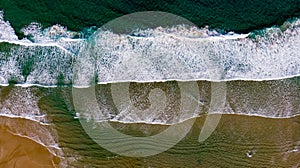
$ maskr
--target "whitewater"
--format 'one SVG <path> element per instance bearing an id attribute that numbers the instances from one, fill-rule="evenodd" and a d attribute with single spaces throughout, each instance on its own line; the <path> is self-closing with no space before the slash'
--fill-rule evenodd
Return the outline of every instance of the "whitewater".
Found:
<path id="1" fill-rule="evenodd" d="M 153 29 L 139 30 L 130 34 L 118 34 L 111 31 L 99 29 L 90 38 L 75 38 L 80 32 L 68 31 L 66 27 L 55 25 L 44 29 L 37 23 L 33 23 L 22 29 L 25 35 L 30 35 L 31 39 L 26 38 L 19 40 L 9 22 L 4 20 L 3 12 L 0 12 L 0 75 L 1 95 L 6 87 L 13 87 L 0 103 L 0 116 L 12 118 L 23 118 L 33 121 L 42 127 L 38 127 L 33 124 L 29 131 L 15 130 L 16 134 L 29 138 L 45 146 L 55 155 L 62 155 L 56 140 L 57 136 L 50 122 L 47 118 L 47 113 L 39 108 L 39 100 L 53 90 L 61 88 L 67 90 L 71 88 L 85 89 L 95 84 L 106 87 L 120 83 L 138 83 L 197 82 L 199 86 L 206 85 L 211 82 L 225 82 L 227 95 L 224 110 L 221 114 L 229 114 L 255 116 L 271 118 L 289 118 L 300 115 L 300 91 L 299 87 L 300 65 L 300 18 L 285 23 L 281 26 L 268 28 L 261 30 L 261 35 L 250 32 L 246 34 L 237 34 L 233 32 L 222 34 L 207 28 L 187 28 L 183 25 L 176 25 L 170 28 L 157 27 Z M 124 111 L 117 113 L 110 111 L 110 104 L 101 103 L 99 105 L 106 113 L 102 120 L 126 123 L 140 123 L 169 125 L 177 124 L 171 121 L 172 116 L 164 120 L 156 120 L 156 118 L 167 118 L 163 114 L 151 114 L 139 118 L 140 114 L 136 113 L 124 116 Z M 199 103 L 199 109 L 190 115 L 180 115 L 179 122 L 208 114 L 199 112 L 205 110 L 209 104 L 204 101 Z M 72 95 L 71 91 L 66 91 L 64 99 L 70 111 L 76 111 L 71 101 Z M 45 93 L 39 94 L 41 88 L 47 89 Z M 75 120 L 83 116 L 72 114 Z M 209 96 L 202 96 L 201 99 L 208 101 Z M 100 94 L 104 94 L 103 99 L 110 96 L 105 93 Z M 92 114 L 86 118 L 96 117 Z"/>

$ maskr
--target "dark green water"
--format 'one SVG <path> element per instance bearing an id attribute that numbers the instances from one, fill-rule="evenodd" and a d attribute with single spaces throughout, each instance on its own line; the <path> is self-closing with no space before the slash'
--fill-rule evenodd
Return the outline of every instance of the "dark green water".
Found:
<path id="1" fill-rule="evenodd" d="M 294 0 L 285 1 L 275 0 L 271 1 L 267 0 L 249 0 L 243 1 L 221 0 L 187 0 L 183 1 L 177 0 L 173 1 L 165 0 L 154 0 L 148 1 L 132 0 L 103 0 L 91 1 L 69 0 L 57 0 L 53 1 L 47 0 L 0 0 L 0 9 L 4 10 L 6 20 L 10 21 L 19 37 L 22 37 L 21 28 L 33 22 L 41 23 L 45 28 L 56 24 L 60 24 L 67 27 L 71 30 L 80 31 L 87 27 L 95 26 L 100 27 L 104 24 L 118 17 L 128 14 L 140 11 L 162 11 L 172 13 L 184 17 L 200 27 L 208 25 L 214 28 L 229 30 L 246 33 L 250 32 L 251 30 L 258 29 L 275 25 L 280 25 L 289 18 L 300 16 L 300 0 Z"/>

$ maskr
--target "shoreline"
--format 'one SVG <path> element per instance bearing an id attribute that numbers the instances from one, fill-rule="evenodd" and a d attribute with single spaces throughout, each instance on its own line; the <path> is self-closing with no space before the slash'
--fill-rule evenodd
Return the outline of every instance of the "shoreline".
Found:
<path id="1" fill-rule="evenodd" d="M 22 167 L 25 165 L 28 167 L 34 168 L 47 167 L 56 167 L 60 164 L 60 159 L 56 156 L 50 153 L 47 148 L 40 144 L 28 138 L 16 135 L 5 129 L 0 127 L 0 147 L 1 151 L 0 164 L 1 167 Z"/>

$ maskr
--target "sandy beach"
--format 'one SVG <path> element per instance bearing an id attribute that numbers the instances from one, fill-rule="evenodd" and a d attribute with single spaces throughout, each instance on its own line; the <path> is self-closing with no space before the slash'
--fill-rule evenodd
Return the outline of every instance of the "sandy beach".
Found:
<path id="1" fill-rule="evenodd" d="M 19 168 L 25 167 L 36 168 L 48 168 L 57 167 L 60 161 L 60 159 L 49 152 L 47 148 L 40 144 L 28 138 L 17 135 L 13 132 L 10 131 L 8 127 L 3 124 L 3 120 L 16 120 L 16 124 L 18 120 L 20 120 L 22 124 L 22 119 L 10 119 L 6 117 L 0 117 L 1 122 L 0 127 L 0 167 L 5 168 L 12 168 L 10 167 Z M 22 127 L 21 125 L 18 127 Z"/>

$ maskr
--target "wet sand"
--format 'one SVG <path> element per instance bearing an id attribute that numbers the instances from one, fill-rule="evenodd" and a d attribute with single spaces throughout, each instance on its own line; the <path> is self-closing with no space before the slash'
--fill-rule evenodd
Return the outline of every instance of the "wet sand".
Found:
<path id="1" fill-rule="evenodd" d="M 63 122 L 59 122 L 56 128 L 59 135 L 58 144 L 63 150 L 63 155 L 64 159 L 60 159 L 52 154 L 43 146 L 32 140 L 11 133 L 11 130 L 20 129 L 26 125 L 25 129 L 31 130 L 30 124 L 35 123 L 35 121 L 20 119 L 13 119 L 5 117 L 0 117 L 1 124 L 0 129 L 0 168 L 23 167 L 30 167 L 34 168 L 47 167 L 65 167 L 58 164 L 61 160 L 75 158 L 74 162 L 68 162 L 67 167 L 169 167 L 226 167 L 283 167 L 291 167 L 296 168 L 300 166 L 300 116 L 289 118 L 276 119 L 241 115 L 229 115 L 227 114 L 222 116 L 217 128 L 209 138 L 205 142 L 199 143 L 198 140 L 199 133 L 203 125 L 206 116 L 198 117 L 192 129 L 184 139 L 172 148 L 160 154 L 143 158 L 133 158 L 121 156 L 110 152 L 100 146 L 94 142 L 85 134 L 77 121 L 68 119 L 69 123 Z M 169 127 L 165 125 L 145 124 L 135 124 L 113 123 L 112 121 L 111 125 L 118 130 L 126 134 L 134 136 L 147 136 L 159 133 Z M 7 121 L 14 121 L 14 128 L 10 128 Z M 67 121 L 65 117 L 61 117 L 62 121 Z M 39 125 L 37 129 L 45 126 Z M 1 121 L 6 120 L 6 123 Z"/>
<path id="2" fill-rule="evenodd" d="M 67 165 L 71 167 L 97 167 L 101 168 L 130 167 L 149 167 L 158 168 L 162 167 L 171 168 L 193 167 L 198 168 L 208 167 L 215 168 L 238 168 L 242 167 L 259 168 L 277 167 L 282 168 L 289 167 L 296 168 L 300 167 L 300 116 L 276 119 L 243 115 L 238 115 L 224 114 L 221 119 L 216 129 L 208 139 L 201 143 L 198 142 L 199 134 L 203 126 L 205 120 L 205 116 L 198 117 L 195 122 L 193 127 L 184 139 L 170 149 L 157 155 L 138 158 L 121 156 L 105 149 L 92 140 L 82 129 L 79 123 L 74 122 L 70 123 L 63 122 L 58 126 L 59 130 L 60 140 L 59 144 L 64 146 L 64 155 L 71 158 L 75 156 L 77 160 Z M 150 136 L 158 133 L 169 127 L 165 125 L 149 124 L 130 124 L 111 122 L 110 124 L 116 129 L 125 134 L 135 136 Z"/>
<path id="3" fill-rule="evenodd" d="M 31 87 L 27 88 L 15 87 L 3 87 L 0 96 L 2 100 L 2 109 L 18 116 L 25 113 L 41 117 L 48 125 L 44 125 L 39 122 L 18 118 L 0 117 L 0 155 L 0 167 L 32 167 L 98 167 L 102 168 L 129 167 L 152 167 L 156 168 L 165 167 L 175 168 L 190 167 L 234 168 L 247 167 L 259 168 L 274 167 L 283 168 L 287 167 L 298 168 L 300 164 L 300 142 L 299 87 L 296 82 L 289 79 L 278 82 L 243 82 L 237 81 L 228 83 L 227 107 L 231 107 L 233 114 L 224 114 L 221 119 L 216 129 L 206 141 L 199 143 L 198 138 L 206 117 L 202 114 L 207 110 L 210 98 L 209 82 L 203 82 L 199 84 L 199 89 L 203 90 L 200 95 L 204 104 L 192 128 L 185 138 L 170 149 L 157 155 L 141 158 L 120 156 L 105 149 L 94 141 L 83 128 L 72 107 L 71 88 L 41 88 Z M 168 125 L 151 124 L 110 122 L 112 127 L 125 134 L 135 136 L 149 136 L 157 134 L 166 129 Z M 133 100 L 138 100 L 135 105 L 142 109 L 147 107 L 147 96 L 139 98 L 135 96 L 144 94 L 131 94 Z M 251 116 L 252 112 L 246 109 L 251 109 L 255 112 L 261 109 L 266 116 L 297 116 L 286 118 L 274 118 Z M 102 92 L 109 94 L 109 89 L 102 87 L 99 94 L 100 100 L 109 100 L 100 102 L 100 106 L 112 100 Z M 15 133 L 40 140 L 48 149 L 29 139 L 14 135 Z M 61 153 L 54 149 L 48 148 L 56 143 L 61 148 Z M 163 90 L 165 89 L 167 94 L 171 93 L 162 86 L 158 86 Z M 242 112 L 248 115 L 237 115 Z M 110 110 L 114 110 L 111 104 Z M 176 106 L 171 106 L 176 110 Z M 53 155 L 59 156 L 59 159 Z"/>
<path id="4" fill-rule="evenodd" d="M 140 164 L 146 167 L 168 167 L 172 168 L 177 167 L 210 167 L 214 168 L 250 167 L 256 168 L 261 167 L 280 167 L 284 168 L 287 167 L 298 168 L 300 165 L 300 116 L 279 119 L 242 115 L 232 115 L 224 114 L 221 119 L 216 129 L 207 140 L 200 143 L 198 141 L 199 134 L 205 120 L 205 116 L 198 117 L 192 129 L 184 139 L 176 145 L 167 151 L 160 154 L 143 158 L 139 158 Z M 127 134 L 136 134 L 137 131 L 141 131 L 136 135 L 141 135 L 140 132 L 144 132 L 143 135 L 148 137 L 148 130 L 159 132 L 165 129 L 167 126 L 138 124 L 120 124 L 114 123 L 113 126 L 117 129 Z M 106 163 L 107 167 L 112 163 Z"/>
<path id="5" fill-rule="evenodd" d="M 25 120 L 23 119 L 12 119 L 5 117 L 0 117 L 1 122 L 0 127 L 0 168 L 21 168 L 25 167 L 36 168 L 48 168 L 57 167 L 60 161 L 60 159 L 49 152 L 47 148 L 40 144 L 28 138 L 20 136 L 15 133 L 10 131 L 10 128 L 4 125 L 2 121 L 7 120 L 13 120 L 17 122 L 19 120 Z M 20 124 L 18 127 L 22 127 Z M 30 122 L 35 122 L 33 121 L 27 121 Z"/>

